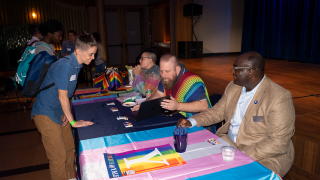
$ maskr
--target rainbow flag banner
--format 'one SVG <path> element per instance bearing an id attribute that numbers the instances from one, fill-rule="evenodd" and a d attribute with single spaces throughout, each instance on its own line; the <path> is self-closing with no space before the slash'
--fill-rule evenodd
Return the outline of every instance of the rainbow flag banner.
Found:
<path id="1" fill-rule="evenodd" d="M 123 81 L 123 86 L 125 83 L 125 71 L 121 70 L 119 71 Z"/>
<path id="2" fill-rule="evenodd" d="M 120 87 L 124 84 L 125 80 L 125 73 L 124 73 L 116 68 L 111 67 L 109 68 L 108 68 L 104 71 L 96 75 L 96 76 L 93 80 L 94 83 L 96 87 L 101 87 L 101 90 L 105 90 L 105 89 L 109 90 L 121 88 Z"/>
<path id="3" fill-rule="evenodd" d="M 142 173 L 150 171 L 162 169 L 182 165 L 186 163 L 180 156 L 169 144 L 165 144 L 165 145 L 146 148 L 124 152 L 123 153 L 113 154 L 104 153 L 105 160 L 108 171 L 109 177 L 113 178 L 125 176 Z"/>

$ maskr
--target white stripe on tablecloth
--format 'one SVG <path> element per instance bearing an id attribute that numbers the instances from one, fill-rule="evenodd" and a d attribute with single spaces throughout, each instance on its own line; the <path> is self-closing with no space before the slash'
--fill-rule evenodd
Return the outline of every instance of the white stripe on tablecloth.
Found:
<path id="1" fill-rule="evenodd" d="M 183 153 L 179 153 L 180 156 L 186 161 L 215 154 L 221 153 L 221 152 L 220 148 L 225 145 L 229 145 L 227 142 L 220 138 L 217 140 L 221 144 L 213 145 L 207 142 L 203 142 L 190 145 L 187 146 L 187 150 Z M 102 179 L 109 179 L 108 171 L 106 165 L 105 160 L 97 162 L 91 163 L 87 163 L 82 166 L 82 180 L 87 180 Z M 141 180 L 149 179 L 153 179 L 150 175 L 149 173 L 140 173 L 142 174 L 137 174 L 133 176 L 121 177 L 121 179 L 128 179 L 126 178 Z M 112 178 L 112 180 L 116 180 L 119 178 Z"/>

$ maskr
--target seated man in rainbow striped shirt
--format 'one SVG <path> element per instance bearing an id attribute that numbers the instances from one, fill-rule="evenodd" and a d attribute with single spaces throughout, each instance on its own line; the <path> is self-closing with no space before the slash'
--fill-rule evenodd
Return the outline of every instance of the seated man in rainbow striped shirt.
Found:
<path id="1" fill-rule="evenodd" d="M 150 89 L 152 93 L 156 91 L 159 83 L 160 81 L 160 75 L 159 66 L 155 64 L 157 59 L 156 55 L 152 52 L 143 52 L 141 56 L 140 61 L 139 59 L 140 65 L 138 65 L 133 68 L 133 72 L 135 76 L 135 78 L 133 82 L 132 87 L 134 91 L 139 92 L 144 95 L 146 95 L 146 89 Z"/>
<path id="2" fill-rule="evenodd" d="M 171 95 L 171 99 L 166 99 L 160 104 L 164 108 L 172 111 L 177 110 L 183 115 L 188 118 L 195 114 L 205 110 L 211 107 L 211 105 L 206 87 L 205 87 L 204 83 L 200 77 L 186 69 L 183 64 L 179 63 L 176 56 L 170 53 L 165 53 L 160 59 L 160 70 L 161 80 L 159 84 L 156 92 L 152 94 L 148 100 L 154 99 L 166 96 Z M 132 110 L 135 111 L 139 110 L 140 105 L 136 105 Z"/>

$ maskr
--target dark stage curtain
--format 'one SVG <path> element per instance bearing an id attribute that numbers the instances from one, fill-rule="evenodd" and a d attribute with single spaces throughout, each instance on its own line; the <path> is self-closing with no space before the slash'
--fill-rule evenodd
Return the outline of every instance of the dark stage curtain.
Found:
<path id="1" fill-rule="evenodd" d="M 279 59 L 294 60 L 316 63 L 320 63 L 320 0 L 246 0 L 245 3 L 242 42 L 242 53 L 250 51 L 258 51 L 263 57 Z"/>

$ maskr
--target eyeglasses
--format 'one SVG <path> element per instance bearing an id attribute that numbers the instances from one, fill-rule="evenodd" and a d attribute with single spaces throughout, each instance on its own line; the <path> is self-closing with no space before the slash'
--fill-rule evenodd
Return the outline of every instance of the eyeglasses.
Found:
<path id="1" fill-rule="evenodd" d="M 253 68 L 247 67 L 233 67 L 234 70 L 243 69 L 251 69 Z"/>
<path id="2" fill-rule="evenodd" d="M 143 60 L 143 58 L 151 58 L 149 57 L 141 57 L 140 60 Z"/>

